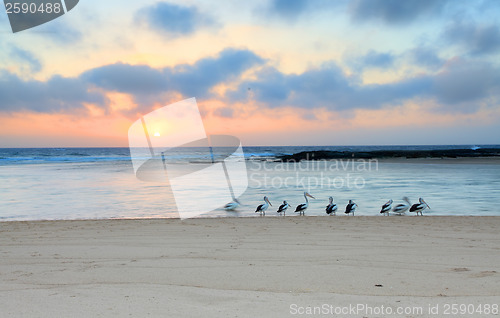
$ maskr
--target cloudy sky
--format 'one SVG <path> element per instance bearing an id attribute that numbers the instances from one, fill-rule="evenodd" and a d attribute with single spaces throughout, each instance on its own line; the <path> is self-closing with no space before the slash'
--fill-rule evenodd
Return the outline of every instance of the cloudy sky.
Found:
<path id="1" fill-rule="evenodd" d="M 133 121 L 156 108 L 190 97 L 197 98 L 208 134 L 235 134 L 247 145 L 370 145 L 405 144 L 499 144 L 500 129 L 500 2 L 464 0 L 372 0 L 176 1 L 82 0 L 73 10 L 60 18 L 39 27 L 12 34 L 5 11 L 0 12 L 0 147 L 127 146 L 127 131 Z"/>

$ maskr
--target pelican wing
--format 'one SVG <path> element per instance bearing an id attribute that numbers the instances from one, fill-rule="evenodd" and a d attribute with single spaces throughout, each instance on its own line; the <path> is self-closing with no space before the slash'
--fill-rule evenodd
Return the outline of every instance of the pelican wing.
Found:
<path id="1" fill-rule="evenodd" d="M 297 206 L 295 212 L 298 212 L 304 210 L 306 206 L 306 204 L 301 204 Z"/>
<path id="2" fill-rule="evenodd" d="M 380 213 L 384 213 L 390 211 L 392 203 L 388 202 L 384 204 L 381 209 Z"/>
<path id="3" fill-rule="evenodd" d="M 425 205 L 423 204 L 413 204 L 410 209 L 410 212 L 414 212 L 418 210 L 422 210 L 423 209 Z"/>
<path id="4" fill-rule="evenodd" d="M 346 209 L 345 213 L 350 213 L 355 210 L 356 204 L 354 203 L 350 204 L 349 203 L 346 207 Z"/>
<path id="5" fill-rule="evenodd" d="M 405 204 L 399 204 L 393 208 L 393 212 L 399 213 L 406 212 L 404 211 L 408 210 L 409 206 Z"/>
<path id="6" fill-rule="evenodd" d="M 328 205 L 326 208 L 326 213 L 329 214 L 333 213 L 334 212 L 337 210 L 337 205 L 335 204 L 330 204 L 332 205 Z"/>

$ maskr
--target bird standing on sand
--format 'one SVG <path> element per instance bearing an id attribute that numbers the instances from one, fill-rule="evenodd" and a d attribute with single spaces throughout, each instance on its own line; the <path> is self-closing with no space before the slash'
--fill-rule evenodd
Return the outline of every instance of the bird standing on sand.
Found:
<path id="1" fill-rule="evenodd" d="M 338 209 L 337 204 L 333 203 L 333 197 L 329 197 L 329 203 L 326 207 L 326 213 L 329 215 L 336 215 L 337 207 Z"/>
<path id="2" fill-rule="evenodd" d="M 414 204 L 411 206 L 409 211 L 412 212 L 416 212 L 417 217 L 419 214 L 423 216 L 422 211 L 427 208 L 431 209 L 430 208 L 429 205 L 425 202 L 423 198 L 419 198 L 419 203 L 415 204 Z"/>
<path id="3" fill-rule="evenodd" d="M 305 211 L 307 210 L 308 206 L 308 197 L 315 199 L 314 198 L 314 197 L 307 192 L 304 192 L 304 197 L 306 201 L 306 203 L 301 204 L 296 207 L 295 213 L 299 212 L 299 215 L 305 215 Z"/>
<path id="4" fill-rule="evenodd" d="M 346 207 L 345 214 L 349 214 L 348 215 L 352 213 L 353 216 L 354 214 L 354 213 L 357 207 L 357 205 L 353 200 L 349 200 L 349 202 L 347 206 Z"/>
<path id="5" fill-rule="evenodd" d="M 241 203 L 236 199 L 233 200 L 235 201 L 226 204 L 224 207 L 225 210 L 228 211 L 232 211 L 239 207 Z"/>
<path id="6" fill-rule="evenodd" d="M 411 204 L 408 197 L 404 196 L 406 197 L 403 197 L 403 201 L 407 202 L 405 203 L 407 204 L 399 204 L 397 205 L 393 208 L 393 212 L 397 214 L 397 215 L 401 215 L 403 214 L 410 208 Z"/>
<path id="7" fill-rule="evenodd" d="M 289 203 L 288 205 L 287 201 L 283 201 L 283 204 L 279 206 L 279 208 L 277 212 L 278 213 L 281 215 L 283 212 L 283 216 L 286 216 L 286 211 L 289 207 Z"/>
<path id="8" fill-rule="evenodd" d="M 380 213 L 385 215 L 389 216 L 389 213 L 391 209 L 393 201 L 391 198 L 390 200 L 385 203 L 382 207 Z"/>
<path id="9" fill-rule="evenodd" d="M 265 217 L 265 212 L 268 208 L 270 204 L 272 207 L 272 205 L 269 200 L 267 196 L 263 196 L 265 197 L 263 199 L 265 203 L 258 206 L 257 207 L 255 211 L 255 213 L 260 213 L 260 215 L 264 215 Z"/>

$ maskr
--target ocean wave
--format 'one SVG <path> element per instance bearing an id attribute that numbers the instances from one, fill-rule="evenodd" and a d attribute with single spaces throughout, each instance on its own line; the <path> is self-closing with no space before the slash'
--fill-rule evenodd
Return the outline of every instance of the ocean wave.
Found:
<path id="1" fill-rule="evenodd" d="M 79 153 L 70 153 L 67 155 L 72 156 L 90 156 L 89 154 Z"/>

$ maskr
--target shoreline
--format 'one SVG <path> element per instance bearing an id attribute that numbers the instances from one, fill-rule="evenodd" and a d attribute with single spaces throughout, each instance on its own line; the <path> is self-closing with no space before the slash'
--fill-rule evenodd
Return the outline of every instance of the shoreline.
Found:
<path id="1" fill-rule="evenodd" d="M 356 215 L 354 216 L 346 215 L 342 212 L 336 212 L 340 214 L 335 216 L 323 215 L 306 215 L 300 216 L 296 214 L 292 214 L 284 217 L 271 212 L 274 214 L 265 216 L 253 215 L 231 216 L 223 216 L 217 215 L 209 217 L 204 216 L 184 219 L 177 217 L 160 217 L 144 218 L 140 217 L 136 218 L 98 218 L 76 219 L 56 219 L 52 220 L 48 219 L 32 220 L 0 220 L 0 224 L 19 223 L 44 223 L 67 222 L 99 222 L 103 221 L 107 222 L 118 221 L 127 222 L 140 221 L 173 221 L 186 222 L 192 220 L 223 220 L 252 219 L 294 219 L 298 220 L 311 218 L 316 219 L 320 219 L 331 220 L 349 218 L 347 219 L 363 218 L 370 219 L 383 217 L 388 217 L 380 214 L 368 215 Z M 445 218 L 443 219 L 452 218 L 500 218 L 500 215 L 428 215 L 424 214 L 423 216 L 418 216 L 419 218 L 423 217 L 430 218 Z M 401 218 L 401 219 L 417 217 L 416 214 L 406 214 L 400 215 L 391 213 L 390 218 Z"/>
<path id="2" fill-rule="evenodd" d="M 259 216 L 258 214 L 249 216 L 224 216 L 202 217 L 189 218 L 185 219 L 176 218 L 158 217 L 144 218 L 140 217 L 134 218 L 113 218 L 91 219 L 93 218 L 85 219 L 71 219 L 43 220 L 45 219 L 37 220 L 24 220 L 0 221 L 1 224 L 3 222 L 8 223 L 17 222 L 21 223 L 26 222 L 85 222 L 112 221 L 151 221 L 176 220 L 180 221 L 199 220 L 210 220 L 225 219 L 229 220 L 246 219 L 264 219 L 268 218 L 276 219 L 301 218 L 305 219 L 310 218 L 322 218 L 326 219 L 349 218 L 353 219 L 358 218 L 364 218 L 369 219 L 374 218 L 387 217 L 385 216 L 376 214 L 372 215 L 357 215 L 353 216 L 340 214 L 335 216 L 323 215 L 304 215 L 300 216 L 295 214 L 288 215 L 284 217 L 279 215 L 275 215 L 272 211 L 273 215 Z M 498 215 L 431 215 L 426 214 L 417 217 L 446 218 L 500 218 L 500 214 Z M 403 218 L 408 217 L 412 218 L 417 216 L 414 214 L 401 215 L 391 214 L 390 217 L 399 218 Z"/>

